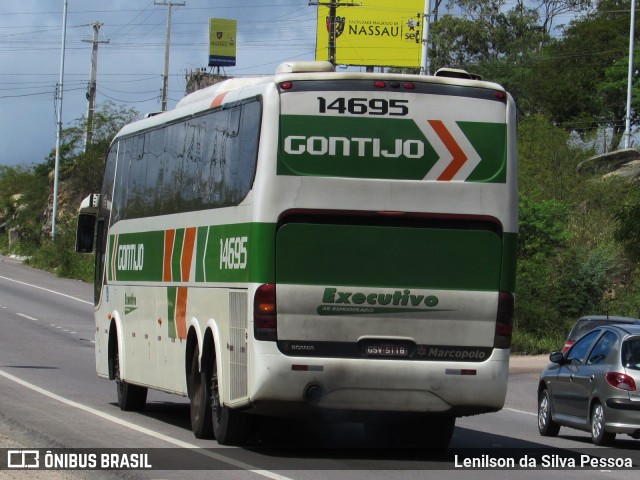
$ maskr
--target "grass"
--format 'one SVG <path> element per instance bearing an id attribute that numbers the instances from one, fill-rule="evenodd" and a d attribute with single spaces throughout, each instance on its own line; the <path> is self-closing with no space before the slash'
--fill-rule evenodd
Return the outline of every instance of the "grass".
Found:
<path id="1" fill-rule="evenodd" d="M 567 332 L 561 333 L 554 332 L 548 333 L 543 337 L 537 334 L 516 329 L 513 334 L 512 341 L 512 353 L 524 355 L 544 354 L 548 354 L 554 351 L 559 351 L 564 344 Z"/>

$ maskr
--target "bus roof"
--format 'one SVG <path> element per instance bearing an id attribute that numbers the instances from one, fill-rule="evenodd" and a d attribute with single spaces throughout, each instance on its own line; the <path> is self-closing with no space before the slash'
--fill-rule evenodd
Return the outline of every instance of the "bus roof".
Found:
<path id="1" fill-rule="evenodd" d="M 498 84 L 477 79 L 446 76 L 428 76 L 413 74 L 356 72 L 336 72 L 332 64 L 328 62 L 286 62 L 279 65 L 274 75 L 231 78 L 189 94 L 179 101 L 173 110 L 156 114 L 148 115 L 143 119 L 126 126 L 116 135 L 118 137 L 166 123 L 216 106 L 216 98 L 222 100 L 222 96 L 228 93 L 263 84 L 278 84 L 285 81 L 306 80 L 364 80 L 373 78 L 385 81 L 405 81 L 446 85 L 464 86 L 505 92 L 504 88 Z"/>

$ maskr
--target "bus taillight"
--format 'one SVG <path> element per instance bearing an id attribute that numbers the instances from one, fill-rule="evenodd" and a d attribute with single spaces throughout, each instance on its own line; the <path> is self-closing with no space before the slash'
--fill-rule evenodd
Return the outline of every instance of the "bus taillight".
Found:
<path id="1" fill-rule="evenodd" d="M 254 298 L 254 336 L 257 340 L 272 341 L 277 341 L 277 320 L 276 297 L 276 288 L 275 284 L 263 284 L 256 290 Z"/>
<path id="2" fill-rule="evenodd" d="M 497 315 L 496 320 L 494 344 L 494 348 L 510 348 L 513 328 L 514 302 L 514 297 L 512 293 L 504 291 L 500 291 L 499 294 Z"/>

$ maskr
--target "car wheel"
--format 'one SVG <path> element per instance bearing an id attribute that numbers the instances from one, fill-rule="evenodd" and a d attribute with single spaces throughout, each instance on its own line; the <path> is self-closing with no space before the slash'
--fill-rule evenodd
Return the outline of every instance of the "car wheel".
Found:
<path id="1" fill-rule="evenodd" d="M 615 433 L 607 432 L 605 430 L 605 414 L 604 407 L 598 401 L 592 406 L 591 421 L 591 437 L 594 444 L 599 445 L 610 445 L 615 440 Z"/>
<path id="2" fill-rule="evenodd" d="M 546 388 L 539 394 L 538 409 L 538 428 L 540 435 L 549 437 L 558 436 L 560 425 L 553 421 L 551 414 L 551 404 L 548 390 Z"/>

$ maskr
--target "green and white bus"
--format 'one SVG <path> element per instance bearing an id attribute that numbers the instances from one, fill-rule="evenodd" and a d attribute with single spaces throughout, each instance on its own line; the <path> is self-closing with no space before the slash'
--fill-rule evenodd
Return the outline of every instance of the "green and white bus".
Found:
<path id="1" fill-rule="evenodd" d="M 256 416 L 297 416 L 363 422 L 367 435 L 408 440 L 443 447 L 449 443 L 457 417 L 502 409 L 506 393 L 514 301 L 517 218 L 516 110 L 512 98 L 502 87 L 453 70 L 432 76 L 339 72 L 326 62 L 284 63 L 273 76 L 230 79 L 187 96 L 173 110 L 126 125 L 114 139 L 107 154 L 103 190 L 86 198 L 79 211 L 77 251 L 96 252 L 95 305 L 97 375 L 117 381 L 118 404 L 126 411 L 144 408 L 148 388 L 189 397 L 193 432 L 198 439 L 215 437 L 220 444 L 239 444 L 247 439 Z"/>

